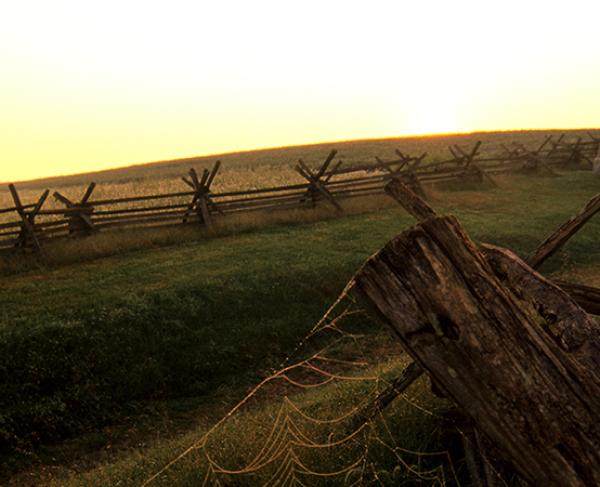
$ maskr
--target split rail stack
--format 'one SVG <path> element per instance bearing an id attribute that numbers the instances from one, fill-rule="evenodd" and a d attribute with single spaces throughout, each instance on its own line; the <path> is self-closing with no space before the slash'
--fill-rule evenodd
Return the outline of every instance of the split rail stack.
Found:
<path id="1" fill-rule="evenodd" d="M 60 208 L 44 208 L 50 192 L 46 189 L 35 201 L 23 203 L 16 187 L 12 184 L 8 187 L 15 205 L 0 210 L 0 251 L 15 250 L 39 251 L 45 241 L 63 238 L 82 237 L 113 229 L 183 225 L 200 226 L 210 230 L 216 218 L 234 214 L 301 209 L 326 205 L 337 212 L 343 212 L 342 200 L 383 194 L 384 185 L 393 178 L 400 179 L 418 194 L 424 196 L 423 186 L 436 183 L 453 182 L 461 186 L 483 183 L 494 184 L 493 176 L 502 173 L 517 173 L 555 176 L 558 170 L 593 168 L 593 159 L 599 154 L 600 139 L 590 134 L 588 140 L 579 139 L 567 142 L 563 136 L 556 138 L 549 136 L 536 148 L 529 149 L 520 144 L 502 145 L 483 153 L 481 141 L 469 149 L 454 145 L 448 147 L 449 155 L 447 159 L 424 163 L 428 153 L 413 156 L 397 150 L 389 161 L 375 156 L 374 162 L 349 164 L 336 160 L 337 152 L 333 150 L 316 170 L 300 159 L 294 169 L 305 182 L 290 185 L 226 192 L 215 192 L 211 189 L 221 166 L 220 160 L 200 174 L 193 169 L 182 179 L 187 188 L 179 192 L 94 200 L 95 183 L 90 184 L 78 200 L 70 199 L 57 191 L 52 194 Z M 14 220 L 7 219 L 7 215 L 15 215 Z"/>

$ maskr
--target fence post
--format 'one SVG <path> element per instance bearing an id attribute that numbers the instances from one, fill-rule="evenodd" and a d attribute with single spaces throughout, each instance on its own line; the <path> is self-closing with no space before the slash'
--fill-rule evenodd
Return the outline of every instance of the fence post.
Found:
<path id="1" fill-rule="evenodd" d="M 45 190 L 31 211 L 26 211 L 22 203 L 17 190 L 14 184 L 9 184 L 9 190 L 11 194 L 17 211 L 21 219 L 21 228 L 20 233 L 15 243 L 15 247 L 26 248 L 30 243 L 35 251 L 39 251 L 41 247 L 35 229 L 35 218 L 41 209 L 47 198 L 50 190 Z"/>
<path id="2" fill-rule="evenodd" d="M 328 182 L 329 178 L 322 180 L 330 164 L 333 160 L 338 151 L 332 150 L 319 170 L 315 174 L 300 158 L 295 170 L 308 181 L 309 185 L 306 194 L 302 197 L 301 201 L 310 200 L 312 207 L 315 207 L 319 196 L 323 197 L 338 211 L 343 212 L 342 208 L 331 193 L 326 187 L 326 182 Z"/>
<path id="3" fill-rule="evenodd" d="M 482 183 L 486 178 L 493 186 L 497 186 L 496 182 L 481 168 L 475 163 L 475 157 L 479 155 L 478 151 L 483 142 L 478 141 L 470 152 L 466 152 L 462 148 L 455 144 L 454 147 L 454 151 L 450 150 L 454 156 L 461 159 L 459 163 L 463 168 L 463 172 L 462 177 L 465 182 L 471 183 L 475 182 Z"/>
<path id="4" fill-rule="evenodd" d="M 395 178 L 399 179 L 416 193 L 423 198 L 427 198 L 425 192 L 422 186 L 417 173 L 417 169 L 425 158 L 427 154 L 426 152 L 417 157 L 408 156 L 396 148 L 395 152 L 400 158 L 400 166 L 394 169 L 389 167 L 389 163 L 385 164 L 381 159 L 377 158 L 376 159 L 381 167 L 385 167 L 390 174 L 385 176 L 387 178 Z"/>
<path id="5" fill-rule="evenodd" d="M 222 212 L 210 198 L 210 188 L 221 166 L 221 161 L 217 160 L 210 172 L 208 169 L 204 169 L 202 177 L 198 178 L 197 172 L 192 167 L 189 171 L 190 179 L 183 177 L 182 180 L 194 190 L 194 195 L 184 214 L 183 223 L 187 223 L 191 214 L 196 213 L 199 219 L 199 223 L 207 228 L 212 228 L 212 219 L 211 212 Z"/>
<path id="6" fill-rule="evenodd" d="M 69 233 L 72 235 L 90 235 L 98 231 L 91 218 L 95 208 L 88 202 L 96 186 L 95 182 L 90 183 L 80 201 L 76 203 L 72 201 L 57 191 L 55 191 L 53 195 L 56 200 L 64 204 L 66 208 L 64 215 L 67 219 L 69 227 Z"/>
<path id="7" fill-rule="evenodd" d="M 600 481 L 600 429 L 597 417 L 600 410 L 600 379 L 597 374 L 600 345 L 597 339 L 599 326 L 560 289 L 534 271 L 508 250 L 487 245 L 480 251 L 455 218 L 430 216 L 424 212 L 426 218 L 418 225 L 396 237 L 363 265 L 353 279 L 354 289 L 395 332 L 404 348 L 451 400 L 456 403 L 526 480 L 536 485 L 597 485 Z"/>

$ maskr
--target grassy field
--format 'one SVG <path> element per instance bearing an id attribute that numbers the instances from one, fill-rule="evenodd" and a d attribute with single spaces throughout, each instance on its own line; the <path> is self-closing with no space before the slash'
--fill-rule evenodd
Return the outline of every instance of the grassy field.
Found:
<path id="1" fill-rule="evenodd" d="M 269 371 L 277 367 L 328 308 L 363 260 L 413 221 L 400 208 L 392 207 L 337 219 L 300 224 L 282 223 L 234 236 L 169 243 L 169 247 L 135 250 L 86 262 L 38 263 L 38 267 L 0 278 L 0 437 L 3 444 L 5 481 L 24 465 L 38 465 L 27 474 L 13 475 L 13 484 L 56 480 L 58 485 L 121 485 L 136 485 L 207 427 Z M 598 192 L 599 181 L 588 172 L 572 172 L 557 178 L 508 177 L 500 180 L 498 188 L 481 191 L 432 191 L 431 202 L 440 212 L 456 214 L 476 240 L 500 244 L 524 256 L 554 228 Z M 593 220 L 541 270 L 589 284 L 600 285 L 599 223 Z M 201 423 L 185 436 L 167 440 L 146 431 L 143 441 L 111 455 L 109 447 L 124 435 L 118 427 L 144 424 L 167 433 L 171 426 L 157 427 L 188 403 Z M 189 485 L 190 465 L 169 479 L 171 485 Z M 302 394 L 297 401 L 323 401 L 323 408 L 332 408 L 326 392 L 319 400 Z M 378 331 L 367 326 L 361 333 L 384 340 Z M 438 440 L 431 440 L 426 448 L 435 448 Z M 350 388 L 342 397 L 356 397 Z M 251 430 L 239 435 L 251 437 Z"/>

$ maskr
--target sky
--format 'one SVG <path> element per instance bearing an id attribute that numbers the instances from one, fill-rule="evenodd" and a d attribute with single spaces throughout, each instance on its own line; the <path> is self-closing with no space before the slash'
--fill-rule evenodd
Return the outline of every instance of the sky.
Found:
<path id="1" fill-rule="evenodd" d="M 432 133 L 533 128 L 600 128 L 600 1 L 463 0 L 443 1 L 422 0 L 218 1 L 46 0 L 0 0 L 0 182 L 90 171 L 152 161 L 259 148 L 332 141 Z"/>

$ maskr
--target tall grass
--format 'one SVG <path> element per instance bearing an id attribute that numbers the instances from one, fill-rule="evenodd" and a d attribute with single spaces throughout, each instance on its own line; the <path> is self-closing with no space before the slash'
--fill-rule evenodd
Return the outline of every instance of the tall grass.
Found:
<path id="1" fill-rule="evenodd" d="M 339 213 L 324 201 L 316 208 L 303 208 L 269 211 L 240 212 L 216 217 L 210 230 L 198 225 L 174 225 L 167 228 L 139 227 L 132 229 L 116 229 L 85 237 L 56 239 L 46 242 L 38 254 L 11 252 L 0 253 L 0 275 L 10 275 L 36 269 L 49 268 L 81 262 L 131 251 L 164 247 L 211 238 L 241 234 L 271 225 L 286 224 L 302 224 L 334 218 L 339 218 Z M 395 204 L 382 193 L 382 195 L 349 199 L 341 202 L 346 214 L 351 215 L 387 208 Z"/>
<path id="2" fill-rule="evenodd" d="M 358 480 L 361 485 L 459 485 L 462 465 L 458 455 L 458 445 L 443 433 L 441 417 L 449 405 L 444 401 L 434 398 L 429 391 L 428 381 L 422 379 L 352 441 L 340 446 L 335 441 L 348 436 L 353 428 L 346 420 L 336 424 L 314 424 L 292 414 L 290 418 L 308 439 L 326 446 L 312 450 L 291 444 L 287 447 L 313 472 L 329 473 L 343 470 L 358 459 L 365 463 L 342 474 L 329 477 L 303 474 L 299 477 L 308 485 L 350 485 Z M 232 470 L 248 465 L 266 443 L 271 429 L 281 411 L 283 401 L 276 395 L 233 416 L 211 435 L 209 441 L 201 448 L 193 450 L 178 461 L 149 485 L 156 487 L 165 486 L 189 487 L 200 485 L 207 476 L 208 456 L 213 461 Z M 208 427 L 203 426 L 176 440 L 162 441 L 151 447 L 130 452 L 118 461 L 97 467 L 87 472 L 57 478 L 47 483 L 51 486 L 78 487 L 106 487 L 114 485 L 139 486 L 207 433 Z M 372 387 L 361 383 L 346 383 L 330 385 L 306 392 L 290 394 L 289 399 L 304 412 L 313 417 L 329 420 L 339 417 L 356 406 L 357 402 L 372 396 Z M 285 462 L 285 454 L 277 455 L 275 450 L 268 455 L 274 463 L 252 474 L 215 475 L 209 485 L 218 480 L 223 485 L 269 485 L 275 470 Z M 406 360 L 397 359 L 384 361 L 377 369 L 367 371 L 390 378 L 399 373 Z"/>

